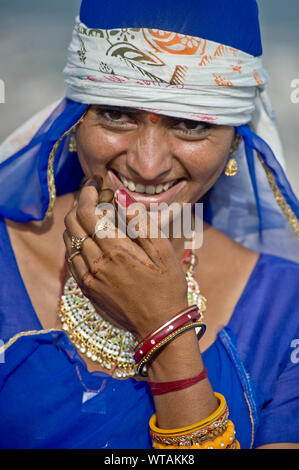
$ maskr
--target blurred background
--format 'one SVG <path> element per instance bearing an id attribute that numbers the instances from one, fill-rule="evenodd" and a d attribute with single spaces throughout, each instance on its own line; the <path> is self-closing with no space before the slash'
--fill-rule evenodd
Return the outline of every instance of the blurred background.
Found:
<path id="1" fill-rule="evenodd" d="M 0 78 L 5 82 L 5 103 L 0 105 L 0 142 L 22 123 L 43 107 L 63 96 L 65 89 L 62 74 L 75 17 L 79 10 L 80 0 L 52 0 L 48 3 L 37 0 L 0 0 Z M 299 79 L 299 54 L 298 50 L 299 40 L 299 0 L 258 0 L 259 7 L 264 51 L 264 63 L 270 74 L 271 79 L 268 90 L 276 111 L 287 164 L 287 173 L 297 195 L 299 197 L 299 165 L 297 148 L 299 143 L 299 104 L 292 103 L 290 97 L 292 91 L 291 82 L 295 79 Z"/>

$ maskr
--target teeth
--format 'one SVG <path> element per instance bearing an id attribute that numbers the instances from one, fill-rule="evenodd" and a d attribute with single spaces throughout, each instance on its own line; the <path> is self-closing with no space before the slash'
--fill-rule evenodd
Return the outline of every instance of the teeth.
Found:
<path id="1" fill-rule="evenodd" d="M 137 184 L 135 188 L 135 191 L 141 193 L 145 193 L 145 186 L 142 184 Z"/>
<path id="2" fill-rule="evenodd" d="M 147 185 L 145 188 L 146 195 L 147 194 L 155 194 L 156 187 L 152 185 Z"/>
<path id="3" fill-rule="evenodd" d="M 158 194 L 162 192 L 163 190 L 163 186 L 164 185 L 160 184 L 156 186 L 156 191 L 154 191 Z"/>
<path id="4" fill-rule="evenodd" d="M 139 184 L 141 183 L 136 184 L 132 181 L 128 181 L 126 178 L 121 175 L 118 175 L 120 179 L 126 188 L 127 187 L 130 191 L 134 192 L 150 194 L 152 195 L 161 193 L 162 192 L 166 191 L 171 187 L 177 183 L 177 180 L 167 183 L 163 185 L 162 184 L 154 185 L 147 185 Z"/>
<path id="5" fill-rule="evenodd" d="M 135 183 L 131 181 L 129 182 L 128 182 L 127 186 L 130 191 L 135 191 Z"/>

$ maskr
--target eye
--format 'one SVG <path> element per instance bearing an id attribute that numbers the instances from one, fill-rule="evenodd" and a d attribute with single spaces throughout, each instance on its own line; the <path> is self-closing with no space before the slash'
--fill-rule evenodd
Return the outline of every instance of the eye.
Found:
<path id="1" fill-rule="evenodd" d="M 201 133 L 209 127 L 209 124 L 202 122 L 195 121 L 191 120 L 182 120 L 175 125 L 175 129 L 176 129 L 184 133 L 191 135 L 197 135 Z"/>
<path id="2" fill-rule="evenodd" d="M 134 122 L 130 115 L 130 113 L 122 111 L 122 110 L 107 108 L 96 108 L 96 112 L 100 122 L 104 125 L 117 126 L 119 127 L 133 124 Z"/>
<path id="3" fill-rule="evenodd" d="M 126 116 L 125 114 L 120 111 L 116 110 L 103 110 L 102 113 L 103 116 L 110 120 L 118 122 L 124 120 Z"/>

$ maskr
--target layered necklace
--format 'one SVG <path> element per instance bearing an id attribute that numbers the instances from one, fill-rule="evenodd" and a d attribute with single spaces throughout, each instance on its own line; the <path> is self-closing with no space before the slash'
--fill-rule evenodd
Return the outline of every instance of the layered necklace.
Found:
<path id="1" fill-rule="evenodd" d="M 134 349 L 137 344 L 136 340 L 132 333 L 123 329 L 118 328 L 102 318 L 88 298 L 84 296 L 75 279 L 71 276 L 65 283 L 60 302 L 59 315 L 63 330 L 66 332 L 72 343 L 80 353 L 95 362 L 115 376 L 119 378 L 131 377 L 137 374 L 137 369 L 136 364 L 133 358 L 134 354 Z M 187 250 L 181 262 L 187 264 L 186 278 L 188 289 L 187 295 L 188 305 L 197 305 L 201 315 L 201 322 L 206 308 L 206 299 L 201 295 L 198 283 L 193 276 L 195 268 L 197 264 L 197 258 L 193 249 Z M 194 240 L 194 232 L 191 239 Z"/>

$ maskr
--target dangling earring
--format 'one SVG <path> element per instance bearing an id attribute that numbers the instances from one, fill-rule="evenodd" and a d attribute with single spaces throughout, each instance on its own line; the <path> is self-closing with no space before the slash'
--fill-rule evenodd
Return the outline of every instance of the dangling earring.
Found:
<path id="1" fill-rule="evenodd" d="M 77 152 L 76 138 L 74 133 L 72 133 L 70 138 L 69 147 L 69 152 Z"/>
<path id="2" fill-rule="evenodd" d="M 86 111 L 78 122 L 73 129 L 71 135 L 69 143 L 69 152 L 77 152 L 76 134 L 77 128 L 81 125 L 85 118 L 87 111 Z"/>
<path id="3" fill-rule="evenodd" d="M 224 172 L 226 176 L 234 176 L 236 175 L 238 171 L 238 167 L 237 162 L 235 156 L 235 152 L 237 151 L 241 138 L 242 137 L 238 136 L 234 139 L 234 141 L 230 150 L 230 157 Z"/>

